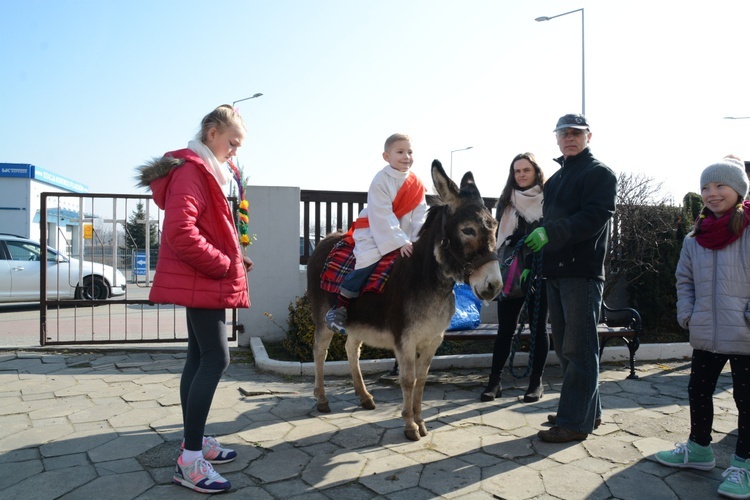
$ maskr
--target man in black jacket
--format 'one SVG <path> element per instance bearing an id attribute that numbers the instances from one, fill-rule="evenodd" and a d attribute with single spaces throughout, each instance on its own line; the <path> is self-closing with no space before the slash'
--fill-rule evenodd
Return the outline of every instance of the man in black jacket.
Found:
<path id="1" fill-rule="evenodd" d="M 536 229 L 527 237 L 526 242 L 533 251 L 538 252 L 543 248 L 543 274 L 547 279 L 548 306 L 554 346 L 562 367 L 563 379 L 557 414 L 547 416 L 553 428 L 537 433 L 543 441 L 560 443 L 585 439 L 601 423 L 601 406 L 598 388 L 599 364 L 599 342 L 597 330 L 601 309 L 604 277 L 604 263 L 609 237 L 609 222 L 615 212 L 617 180 L 612 170 L 595 158 L 587 147 L 592 136 L 585 116 L 578 114 L 569 114 L 560 118 L 554 131 L 562 156 L 555 160 L 562 166 L 544 185 L 543 226 Z"/>

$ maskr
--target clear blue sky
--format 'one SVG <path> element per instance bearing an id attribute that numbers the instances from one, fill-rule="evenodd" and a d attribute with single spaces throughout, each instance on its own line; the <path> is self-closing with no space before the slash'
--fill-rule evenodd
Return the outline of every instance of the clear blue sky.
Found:
<path id="1" fill-rule="evenodd" d="M 585 7 L 586 111 L 593 130 L 592 151 L 617 172 L 641 172 L 662 182 L 677 201 L 689 190 L 697 191 L 700 171 L 710 162 L 730 152 L 750 160 L 750 120 L 724 120 L 724 116 L 750 116 L 750 2 L 743 0 L 700 2 L 632 0 L 463 0 L 381 0 L 376 2 L 352 0 L 156 0 L 2 0 L 0 12 L 0 162 L 30 163 L 88 185 L 93 193 L 136 193 L 133 168 L 150 158 L 184 146 L 195 134 L 200 118 L 214 107 L 262 92 L 262 97 L 238 104 L 249 126 L 249 136 L 238 157 L 255 185 L 365 191 L 374 173 L 382 167 L 382 142 L 395 131 L 411 134 L 416 158 L 414 170 L 430 185 L 429 163 L 438 157 L 449 171 L 452 150 L 474 146 L 453 155 L 454 178 L 471 169 L 484 196 L 499 196 L 510 161 L 517 152 L 534 151 L 549 176 L 557 167 L 550 159 L 559 155 L 552 131 L 558 116 L 581 109 L 581 17 L 579 12 L 541 23 L 533 19 Z"/>

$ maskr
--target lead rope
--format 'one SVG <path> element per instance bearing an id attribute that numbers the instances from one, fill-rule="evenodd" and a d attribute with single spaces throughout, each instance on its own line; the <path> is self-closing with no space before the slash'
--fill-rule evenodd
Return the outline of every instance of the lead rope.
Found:
<path id="1" fill-rule="evenodd" d="M 541 252 L 535 252 L 533 256 L 531 273 L 532 277 L 526 291 L 524 303 L 521 310 L 517 330 L 512 343 L 509 364 L 509 372 L 515 378 L 523 378 L 527 376 L 532 369 L 534 359 L 536 335 L 538 322 L 540 321 L 540 312 L 543 280 L 542 275 L 542 256 Z M 523 374 L 517 375 L 514 370 L 513 364 L 516 351 L 520 348 L 520 336 L 528 317 L 529 304 L 533 298 L 534 304 L 531 319 L 529 323 L 530 337 L 528 363 L 526 369 Z M 520 253 L 520 249 L 524 243 L 525 236 L 519 240 L 515 251 Z"/>

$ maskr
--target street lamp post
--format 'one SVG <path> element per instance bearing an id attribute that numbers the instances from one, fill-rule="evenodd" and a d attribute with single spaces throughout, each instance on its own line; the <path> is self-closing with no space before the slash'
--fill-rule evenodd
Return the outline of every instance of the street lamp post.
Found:
<path id="1" fill-rule="evenodd" d="M 255 94 L 249 97 L 238 100 L 232 102 L 232 107 L 235 107 L 236 103 L 237 103 L 252 99 L 257 98 L 263 95 L 262 93 L 255 93 Z"/>
<path id="2" fill-rule="evenodd" d="M 750 116 L 739 116 L 741 117 L 733 116 L 726 116 L 728 117 L 724 117 L 724 119 L 733 120 L 739 120 L 746 119 L 750 119 Z"/>
<path id="3" fill-rule="evenodd" d="M 452 178 L 452 173 L 453 157 L 453 153 L 455 152 L 468 150 L 473 148 L 473 146 L 469 146 L 469 147 L 459 149 L 451 151 L 450 171 L 450 178 Z"/>
<path id="4" fill-rule="evenodd" d="M 552 19 L 577 12 L 581 12 L 581 41 L 582 73 L 582 113 L 584 116 L 586 112 L 585 109 L 585 43 L 584 38 L 585 34 L 584 23 L 584 8 L 574 10 L 553 16 L 545 16 L 537 17 L 534 21 L 540 22 L 552 20 Z"/>
<path id="5" fill-rule="evenodd" d="M 235 105 L 240 102 L 246 101 L 248 100 L 257 98 L 263 95 L 262 93 L 255 93 L 254 95 L 241 99 L 232 102 L 232 107 L 236 109 Z M 238 160 L 238 155 L 236 152 L 234 157 L 235 159 L 237 164 L 237 168 L 240 168 L 239 159 Z"/>

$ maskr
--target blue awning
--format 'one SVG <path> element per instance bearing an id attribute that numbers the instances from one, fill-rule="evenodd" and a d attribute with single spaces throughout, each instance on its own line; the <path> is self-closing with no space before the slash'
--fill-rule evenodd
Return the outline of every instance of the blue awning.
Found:
<path id="1" fill-rule="evenodd" d="M 47 221 L 55 223 L 61 226 L 76 226 L 80 225 L 79 212 L 73 210 L 55 207 L 47 209 Z M 39 223 L 41 218 L 39 209 L 38 209 L 33 221 L 35 223 Z M 92 219 L 94 215 L 84 213 L 84 219 Z"/>

